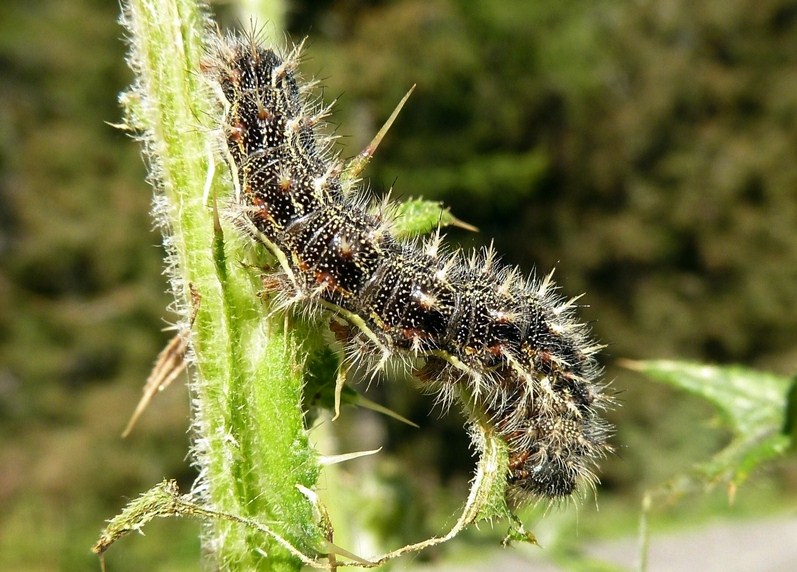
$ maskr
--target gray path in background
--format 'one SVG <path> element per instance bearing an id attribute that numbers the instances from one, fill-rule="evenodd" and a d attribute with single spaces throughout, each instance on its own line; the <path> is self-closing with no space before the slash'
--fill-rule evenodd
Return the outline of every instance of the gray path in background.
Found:
<path id="1" fill-rule="evenodd" d="M 654 572 L 697 571 L 702 572 L 797 572 L 797 516 L 789 518 L 757 521 L 716 523 L 697 530 L 663 535 L 654 535 L 651 539 L 648 570 Z M 636 540 L 628 540 L 602 544 L 589 551 L 591 555 L 606 561 L 619 563 L 629 567 L 636 566 Z"/>
<path id="2" fill-rule="evenodd" d="M 648 572 L 797 572 L 797 515 L 757 521 L 725 522 L 708 525 L 698 529 L 669 534 L 657 534 L 652 537 L 649 554 Z M 488 560 L 465 563 L 412 567 L 413 572 L 513 572 L 517 571 L 560 572 L 568 569 L 557 567 L 545 561 L 542 550 L 530 547 L 493 552 Z M 635 571 L 638 565 L 638 546 L 636 537 L 598 543 L 586 547 L 588 554 L 600 561 Z"/>

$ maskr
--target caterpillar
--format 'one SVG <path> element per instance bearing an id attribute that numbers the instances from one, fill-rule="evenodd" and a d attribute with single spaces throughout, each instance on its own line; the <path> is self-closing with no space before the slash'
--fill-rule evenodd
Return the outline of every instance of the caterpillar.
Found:
<path id="1" fill-rule="evenodd" d="M 251 35 L 230 35 L 212 48 L 212 64 L 206 70 L 222 101 L 224 150 L 233 176 L 238 225 L 256 242 L 265 245 L 281 263 L 279 295 L 283 305 L 323 306 L 349 324 L 348 356 L 365 361 L 376 372 L 391 358 L 411 363 L 416 377 L 445 403 L 466 398 L 470 415 L 480 415 L 506 442 L 510 456 L 507 471 L 508 496 L 555 499 L 570 496 L 583 482 L 594 489 L 597 480 L 594 471 L 597 461 L 609 452 L 610 427 L 600 415 L 613 401 L 606 393 L 596 355 L 602 346 L 592 341 L 588 327 L 576 319 L 576 299 L 561 297 L 549 274 L 541 280 L 499 262 L 492 248 L 466 255 L 445 250 L 439 231 L 425 241 L 398 239 L 391 230 L 389 208 L 372 208 L 361 184 L 346 177 L 344 167 L 323 130 L 323 116 L 310 101 L 297 70 L 299 48 L 288 54 L 263 46 Z"/>

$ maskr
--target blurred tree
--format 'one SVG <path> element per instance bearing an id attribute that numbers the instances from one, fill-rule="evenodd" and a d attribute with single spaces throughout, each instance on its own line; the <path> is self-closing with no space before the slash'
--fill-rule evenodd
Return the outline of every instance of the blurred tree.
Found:
<path id="1" fill-rule="evenodd" d="M 167 315 L 162 253 L 148 213 L 151 197 L 139 151 L 128 136 L 104 122 L 119 122 L 118 93 L 129 80 L 117 20 L 118 4 L 87 0 L 76 2 L 0 2 L 0 377 L 0 503 L 4 508 L 0 524 L 0 569 L 84 569 L 97 563 L 87 549 L 103 520 L 119 506 L 122 496 L 169 474 L 185 478 L 191 471 L 185 466 L 187 397 L 178 393 L 140 429 L 154 438 L 122 443 L 118 437 L 153 360 L 168 335 L 161 333 Z M 148 566 L 141 559 L 132 559 L 132 565 Z"/>

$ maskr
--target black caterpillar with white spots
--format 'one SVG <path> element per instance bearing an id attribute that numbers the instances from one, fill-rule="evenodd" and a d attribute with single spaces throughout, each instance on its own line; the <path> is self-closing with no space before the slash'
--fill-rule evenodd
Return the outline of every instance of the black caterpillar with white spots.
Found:
<path id="1" fill-rule="evenodd" d="M 542 280 L 526 279 L 517 268 L 500 265 L 491 250 L 467 257 L 442 251 L 439 233 L 422 244 L 395 238 L 389 218 L 367 204 L 362 187 L 348 179 L 343 166 L 330 150 L 330 140 L 319 131 L 320 115 L 314 115 L 295 70 L 297 53 L 284 56 L 247 36 L 219 40 L 208 72 L 223 96 L 226 151 L 235 182 L 240 223 L 256 241 L 266 244 L 281 263 L 284 275 L 275 281 L 282 285 L 283 302 L 325 306 L 350 324 L 350 355 L 368 361 L 375 370 L 394 357 L 413 363 L 415 375 L 446 403 L 466 394 L 470 412 L 488 422 L 507 443 L 509 451 L 508 483 L 511 496 L 565 497 L 583 483 L 594 487 L 593 465 L 611 449 L 607 442 L 609 427 L 598 415 L 611 401 L 597 380 L 601 372 L 594 355 L 602 347 L 590 341 L 587 327 L 574 318 L 575 302 L 561 298 L 549 276 Z"/>

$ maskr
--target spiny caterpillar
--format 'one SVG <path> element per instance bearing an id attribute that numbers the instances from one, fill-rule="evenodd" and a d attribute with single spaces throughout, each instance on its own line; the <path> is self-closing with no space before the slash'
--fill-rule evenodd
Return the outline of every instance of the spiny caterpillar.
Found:
<path id="1" fill-rule="evenodd" d="M 217 41 L 208 72 L 223 100 L 226 153 L 236 187 L 238 222 L 256 242 L 266 245 L 282 265 L 281 275 L 271 281 L 281 285 L 282 304 L 323 305 L 349 324 L 349 356 L 366 361 L 375 372 L 393 357 L 414 365 L 416 377 L 448 404 L 456 398 L 465 399 L 470 416 L 480 415 L 506 441 L 509 452 L 508 481 L 510 498 L 521 499 L 529 495 L 552 499 L 570 495 L 581 482 L 593 487 L 597 480 L 592 471 L 597 460 L 610 451 L 608 426 L 598 413 L 612 402 L 597 380 L 601 372 L 594 355 L 602 347 L 589 340 L 587 327 L 574 319 L 575 299 L 565 300 L 557 292 L 550 275 L 540 281 L 524 277 L 519 269 L 498 264 L 493 249 L 467 256 L 443 251 L 439 232 L 423 243 L 395 238 L 383 209 L 370 207 L 361 186 L 347 178 L 342 163 L 330 151 L 330 140 L 318 130 L 323 114 L 315 115 L 296 72 L 298 50 L 287 56 L 259 45 L 253 36 L 234 36 Z"/>

